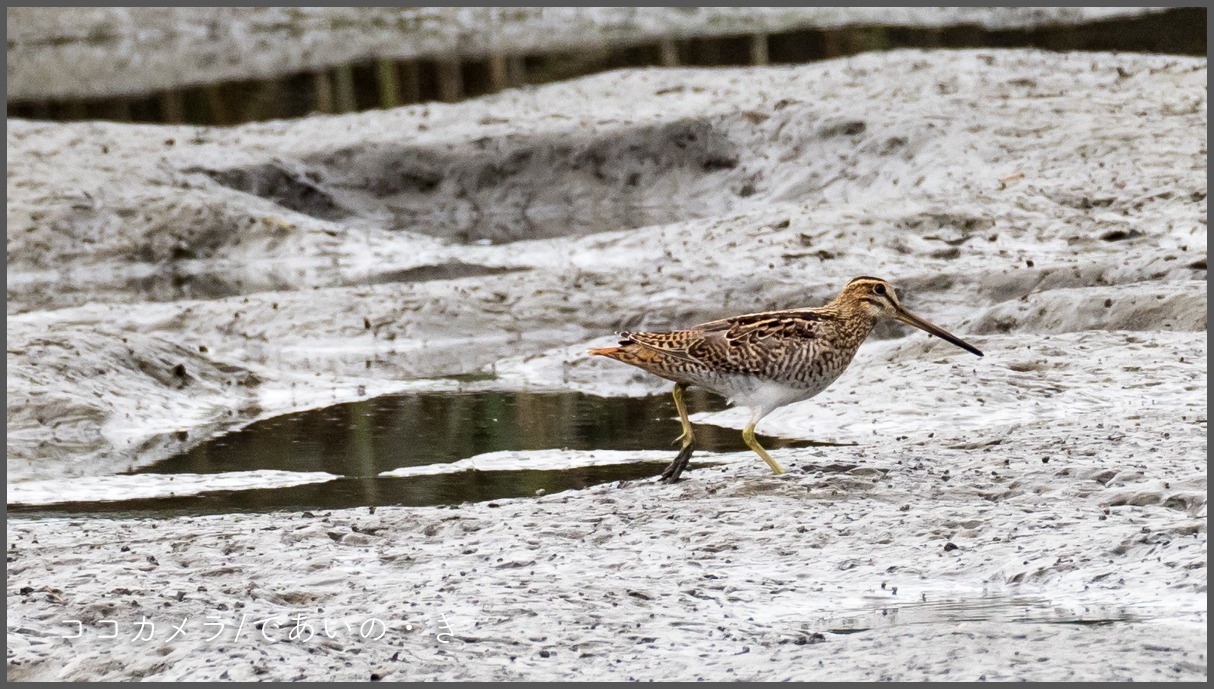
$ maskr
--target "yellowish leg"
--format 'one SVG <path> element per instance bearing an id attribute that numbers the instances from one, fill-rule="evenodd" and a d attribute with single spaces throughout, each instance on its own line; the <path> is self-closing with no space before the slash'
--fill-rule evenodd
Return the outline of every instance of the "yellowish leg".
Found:
<path id="1" fill-rule="evenodd" d="M 682 426 L 682 433 L 675 441 L 685 448 L 694 444 L 694 432 L 689 420 L 683 398 L 683 393 L 687 386 L 681 383 L 677 383 L 674 387 L 672 394 L 680 419 Z"/>
<path id="2" fill-rule="evenodd" d="M 688 417 L 683 399 L 683 393 L 687 386 L 683 383 L 676 383 L 672 393 L 682 426 L 682 434 L 676 439 L 676 443 L 681 442 L 682 446 L 680 451 L 676 457 L 660 476 L 661 481 L 671 483 L 677 482 L 682 473 L 687 467 L 694 450 L 694 433 Z"/>
<path id="3" fill-rule="evenodd" d="M 772 470 L 774 474 L 782 474 L 786 471 L 760 446 L 755 437 L 754 429 L 758 420 L 752 420 L 743 430 L 743 438 L 748 447 L 758 454 L 768 465 Z"/>

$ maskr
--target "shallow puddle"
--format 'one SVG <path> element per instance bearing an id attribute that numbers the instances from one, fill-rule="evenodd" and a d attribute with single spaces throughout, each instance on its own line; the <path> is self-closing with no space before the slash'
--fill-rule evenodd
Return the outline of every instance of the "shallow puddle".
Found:
<path id="1" fill-rule="evenodd" d="M 84 514 L 115 516 L 157 516 L 273 510 L 309 510 L 388 505 L 437 505 L 525 496 L 658 475 L 675 454 L 679 425 L 670 396 L 607 398 L 568 392 L 446 392 L 387 396 L 271 418 L 201 444 L 191 450 L 122 477 L 80 480 L 81 494 L 67 486 L 48 486 L 60 495 L 35 501 L 9 499 L 9 513 L 37 516 Z M 697 449 L 703 452 L 748 451 L 738 430 L 696 424 Z M 725 409 L 724 400 L 701 391 L 688 393 L 689 410 L 695 412 Z M 622 451 L 595 463 L 592 455 L 553 456 L 552 450 Z M 767 438 L 762 441 L 770 449 L 812 445 L 816 443 Z M 155 497 L 147 497 L 148 484 L 166 484 Z M 497 452 L 482 464 L 463 460 Z M 230 489 L 264 480 L 267 485 Z M 143 497 L 123 496 L 138 487 Z M 508 451 L 546 451 L 516 456 Z M 301 477 L 296 485 L 285 485 L 291 476 Z M 406 476 L 383 476 L 389 471 Z"/>

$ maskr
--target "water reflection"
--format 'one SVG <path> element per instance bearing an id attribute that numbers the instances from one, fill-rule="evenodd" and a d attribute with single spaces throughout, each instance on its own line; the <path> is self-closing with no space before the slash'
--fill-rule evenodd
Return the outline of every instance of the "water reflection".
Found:
<path id="1" fill-rule="evenodd" d="M 194 495 L 34 507 L 9 506 L 10 512 L 50 516 L 74 513 L 145 516 L 190 513 L 242 512 L 281 509 L 321 509 L 385 505 L 436 505 L 533 495 L 540 489 L 551 492 L 611 481 L 657 476 L 666 461 L 540 470 L 462 471 L 396 478 L 379 475 L 397 468 L 450 463 L 494 451 L 563 449 L 576 450 L 668 451 L 673 460 L 679 427 L 670 397 L 608 398 L 568 392 L 490 392 L 392 395 L 271 418 L 204 443 L 187 452 L 142 469 L 132 474 L 208 474 L 260 470 L 331 473 L 343 477 L 338 480 L 297 486 L 217 492 Z M 696 441 L 701 451 L 722 452 L 748 451 L 737 430 L 697 424 Z M 695 389 L 686 396 L 692 411 L 716 411 L 726 407 L 723 399 Z M 810 442 L 771 438 L 763 441 L 768 448 L 814 445 Z"/>
<path id="2" fill-rule="evenodd" d="M 395 468 L 449 462 L 493 451 L 559 449 L 582 450 L 670 450 L 673 457 L 679 427 L 670 397 L 664 395 L 644 398 L 607 398 L 568 392 L 529 393 L 491 392 L 393 395 L 276 417 L 252 424 L 244 429 L 209 441 L 181 455 L 142 469 L 140 473 L 208 473 L 270 469 L 294 471 L 322 471 L 352 477 L 371 477 Z M 747 450 L 737 430 L 698 425 L 697 440 L 700 450 L 721 452 Z M 715 411 L 726 407 L 721 398 L 702 392 L 687 397 L 692 410 Z M 771 448 L 794 446 L 796 441 L 770 439 Z"/>
<path id="3" fill-rule="evenodd" d="M 586 487 L 606 482 L 647 478 L 660 472 L 661 467 L 653 464 L 624 464 L 574 468 L 558 471 L 528 471 L 464 472 L 395 478 L 385 477 L 350 477 L 324 483 L 268 489 L 214 492 L 195 495 L 30 507 L 9 504 L 8 513 L 35 518 L 86 516 L 113 518 L 166 518 L 178 516 L 248 512 L 322 510 L 393 505 L 408 506 L 453 505 L 471 501 L 482 501 L 535 495 L 541 489 L 549 493 Z"/>

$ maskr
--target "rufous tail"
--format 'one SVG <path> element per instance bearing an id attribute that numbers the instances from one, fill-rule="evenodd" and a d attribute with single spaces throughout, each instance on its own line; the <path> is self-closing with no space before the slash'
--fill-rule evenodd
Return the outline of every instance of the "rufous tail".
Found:
<path id="1" fill-rule="evenodd" d="M 613 347 L 596 348 L 588 350 L 588 353 L 592 355 L 599 355 L 606 356 L 617 359 L 622 347 L 616 346 L 611 346 Z"/>
<path id="2" fill-rule="evenodd" d="M 660 367 L 666 355 L 658 351 L 627 340 L 619 346 L 592 349 L 588 352 L 593 355 L 601 355 L 651 371 L 654 366 Z"/>

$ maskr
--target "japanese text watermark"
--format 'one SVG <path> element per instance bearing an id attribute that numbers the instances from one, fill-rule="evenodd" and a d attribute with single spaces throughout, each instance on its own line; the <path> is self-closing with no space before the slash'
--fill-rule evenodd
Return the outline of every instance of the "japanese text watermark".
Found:
<path id="1" fill-rule="evenodd" d="M 186 615 L 179 618 L 154 620 L 144 615 L 139 620 L 123 624 L 115 620 L 103 619 L 89 625 L 80 620 L 70 619 L 62 623 L 69 629 L 60 638 L 79 639 L 91 636 L 104 640 L 121 638 L 133 642 L 174 641 L 178 639 L 201 638 L 207 642 L 252 640 L 269 643 L 307 643 L 315 640 L 378 641 L 392 636 L 413 635 L 430 627 L 434 640 L 444 645 L 457 638 L 445 613 L 438 613 L 431 626 L 416 620 L 396 620 L 370 616 L 359 618 L 333 618 L 298 612 L 273 614 L 263 617 L 246 613 L 231 616 L 211 615 L 196 618 Z"/>

